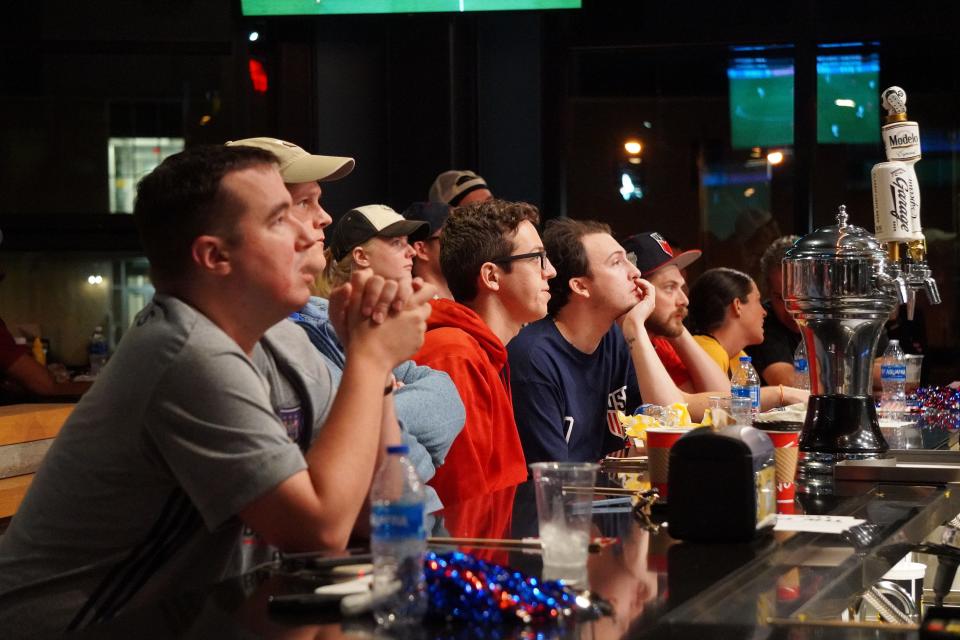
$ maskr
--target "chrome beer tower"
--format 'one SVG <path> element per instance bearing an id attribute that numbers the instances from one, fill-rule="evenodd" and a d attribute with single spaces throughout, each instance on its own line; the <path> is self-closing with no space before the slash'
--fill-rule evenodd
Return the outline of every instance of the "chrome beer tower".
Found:
<path id="1" fill-rule="evenodd" d="M 799 440 L 798 489 L 807 494 L 829 494 L 833 492 L 833 467 L 840 461 L 883 457 L 889 448 L 881 433 L 872 393 L 872 377 L 874 353 L 885 322 L 899 304 L 906 304 L 911 317 L 917 289 L 923 289 L 932 305 L 940 302 L 937 286 L 926 263 L 926 246 L 919 219 L 919 191 L 913 165 L 921 157 L 917 124 L 906 120 L 906 96 L 902 89 L 892 87 L 883 92 L 883 103 L 889 113 L 883 132 L 888 161 L 875 166 L 872 172 L 876 236 L 849 222 L 845 206 L 840 206 L 836 224 L 818 229 L 799 240 L 786 254 L 783 264 L 785 306 L 798 323 L 808 354 L 811 393 L 806 418 Z M 908 247 L 902 256 L 901 245 Z"/>

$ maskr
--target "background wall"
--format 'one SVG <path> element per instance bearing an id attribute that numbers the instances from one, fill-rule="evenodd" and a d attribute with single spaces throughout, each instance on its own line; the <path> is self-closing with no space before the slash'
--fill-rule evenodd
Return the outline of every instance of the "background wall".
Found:
<path id="1" fill-rule="evenodd" d="M 7 6 L 0 27 L 0 123 L 0 226 L 6 235 L 0 254 L 9 276 L 0 287 L 0 317 L 40 321 L 66 360 L 82 361 L 85 338 L 102 318 L 112 319 L 115 337 L 124 329 L 115 280 L 110 295 L 90 299 L 84 278 L 89 271 L 117 272 L 140 248 L 129 216 L 108 215 L 108 183 L 105 139 L 110 136 L 178 136 L 192 144 L 274 134 L 319 152 L 357 157 L 357 169 L 350 177 L 325 188 L 325 205 L 335 216 L 358 204 L 381 202 L 400 209 L 424 197 L 436 173 L 451 168 L 472 168 L 488 179 L 496 195 L 540 204 L 545 218 L 561 215 L 600 218 L 621 234 L 656 228 L 683 246 L 700 246 L 707 252 L 696 268 L 750 262 L 743 249 L 763 250 L 742 224 L 733 242 L 720 242 L 711 232 L 713 192 L 704 186 L 708 173 L 757 160 L 730 147 L 726 67 L 737 46 L 779 45 L 795 58 L 795 144 L 762 184 L 765 213 L 779 232 L 803 232 L 830 222 L 838 204 L 845 203 L 858 223 L 870 226 L 869 167 L 884 156 L 879 141 L 871 145 L 818 145 L 815 140 L 816 56 L 819 43 L 854 42 L 881 54 L 881 85 L 900 84 L 910 91 L 910 109 L 925 135 L 925 157 L 918 166 L 924 205 L 945 304 L 927 312 L 928 337 L 944 367 L 957 367 L 960 339 L 950 329 L 957 315 L 958 150 L 960 81 L 954 70 L 960 57 L 954 32 L 960 10 L 955 3 L 861 4 L 807 0 L 697 4 L 585 0 L 581 11 L 260 18 L 242 17 L 237 0 L 104 0 L 95 5 L 49 0 Z M 623 140 L 630 135 L 643 138 L 646 197 L 626 203 L 617 191 Z M 262 65 L 269 79 L 267 92 L 254 91 L 248 70 L 251 60 Z M 750 205 L 741 202 L 722 215 L 740 216 Z"/>

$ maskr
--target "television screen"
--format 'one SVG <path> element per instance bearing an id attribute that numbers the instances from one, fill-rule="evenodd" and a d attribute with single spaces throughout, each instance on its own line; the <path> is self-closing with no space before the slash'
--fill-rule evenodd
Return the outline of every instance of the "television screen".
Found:
<path id="1" fill-rule="evenodd" d="M 775 57 L 756 56 L 732 58 L 727 71 L 729 86 L 729 107 L 731 127 L 731 139 L 733 148 L 745 148 L 789 145 L 793 144 L 794 108 L 794 69 L 792 57 Z"/>
<path id="2" fill-rule="evenodd" d="M 244 16 L 296 15 L 365 14 L 411 13 L 428 12 L 459 12 L 560 9 L 576 9 L 581 7 L 581 0 L 241 0 L 241 9 Z"/>
<path id="3" fill-rule="evenodd" d="M 880 62 L 878 53 L 858 53 L 834 55 L 817 55 L 817 139 L 819 143 L 828 144 L 861 143 L 875 143 L 879 141 L 880 132 L 879 115 L 880 99 L 879 74 Z"/>

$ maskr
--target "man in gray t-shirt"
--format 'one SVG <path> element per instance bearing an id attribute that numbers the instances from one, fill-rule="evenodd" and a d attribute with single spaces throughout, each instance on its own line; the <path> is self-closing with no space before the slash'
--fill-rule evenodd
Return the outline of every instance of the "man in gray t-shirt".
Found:
<path id="1" fill-rule="evenodd" d="M 332 297 L 351 359 L 334 398 L 329 371 L 302 331 L 284 318 L 305 303 L 317 266 L 323 224 L 314 225 L 293 208 L 272 156 L 260 149 L 197 146 L 168 159 L 140 184 L 135 215 L 158 295 L 139 315 L 96 384 L 80 402 L 49 451 L 8 531 L 0 540 L 0 628 L 17 635 L 43 635 L 93 625 L 131 607 L 224 578 L 238 571 L 240 529 L 245 524 L 284 551 L 344 547 L 363 505 L 382 445 L 400 441 L 388 385 L 391 369 L 421 344 L 431 290 L 400 291 L 376 278 L 356 278 Z M 284 381 L 284 407 L 271 405 L 271 381 Z"/>

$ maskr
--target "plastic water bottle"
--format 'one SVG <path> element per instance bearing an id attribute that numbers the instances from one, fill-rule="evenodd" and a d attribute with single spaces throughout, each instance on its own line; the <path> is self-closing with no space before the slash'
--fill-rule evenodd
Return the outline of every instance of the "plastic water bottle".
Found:
<path id="1" fill-rule="evenodd" d="M 804 340 L 801 340 L 798 344 L 793 357 L 794 377 L 793 386 L 800 389 L 810 390 L 809 367 L 809 363 L 806 352 Z"/>
<path id="2" fill-rule="evenodd" d="M 882 391 L 880 405 L 880 416 L 895 420 L 901 418 L 906 409 L 906 396 L 905 392 L 906 378 L 906 359 L 898 340 L 894 339 L 889 341 L 881 363 L 881 379 Z"/>
<path id="3" fill-rule="evenodd" d="M 105 365 L 108 358 L 108 343 L 101 326 L 96 326 L 94 331 L 90 339 L 88 349 L 90 372 L 90 376 L 97 376 Z"/>
<path id="4" fill-rule="evenodd" d="M 751 409 L 754 415 L 758 414 L 760 410 L 760 388 L 759 377 L 756 371 L 751 364 L 752 359 L 748 356 L 740 356 L 739 361 L 740 365 L 733 375 L 731 387 L 731 395 L 735 397 L 748 397 L 751 401 Z"/>
<path id="5" fill-rule="evenodd" d="M 409 447 L 405 445 L 387 447 L 387 456 L 376 475 L 371 490 L 371 548 L 374 566 L 373 583 L 373 611 L 378 624 L 385 627 L 394 627 L 418 624 L 424 616 L 427 604 L 423 565 L 426 542 L 424 523 L 424 491 L 418 476 L 407 457 Z"/>

